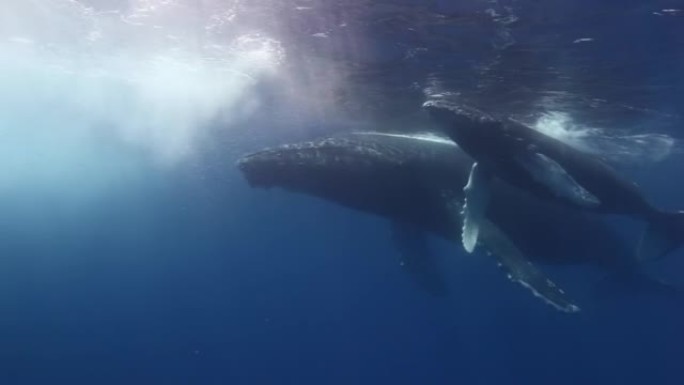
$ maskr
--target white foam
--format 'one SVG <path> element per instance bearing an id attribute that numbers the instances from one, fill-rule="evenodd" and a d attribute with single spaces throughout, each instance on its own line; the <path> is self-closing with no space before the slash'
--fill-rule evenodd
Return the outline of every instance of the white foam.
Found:
<path id="1" fill-rule="evenodd" d="M 663 134 L 652 133 L 628 135 L 624 134 L 613 134 L 601 128 L 588 127 L 577 124 L 568 113 L 552 111 L 542 115 L 532 126 L 536 130 L 562 141 L 567 144 L 583 151 L 599 155 L 608 160 L 617 163 L 651 163 L 661 161 L 670 155 L 675 145 L 675 140 L 670 136 Z"/>

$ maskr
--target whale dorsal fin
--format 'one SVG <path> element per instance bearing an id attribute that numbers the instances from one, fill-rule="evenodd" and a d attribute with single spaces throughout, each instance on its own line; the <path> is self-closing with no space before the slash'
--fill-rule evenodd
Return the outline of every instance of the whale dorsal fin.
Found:
<path id="1" fill-rule="evenodd" d="M 520 163 L 530 174 L 534 180 L 546 186 L 554 195 L 568 200 L 574 204 L 585 207 L 595 207 L 601 204 L 600 200 L 588 191 L 582 186 L 556 161 L 541 153 L 536 152 L 532 154 L 518 159 Z"/>
<path id="2" fill-rule="evenodd" d="M 473 163 L 467 185 L 464 188 L 465 197 L 462 214 L 463 214 L 463 224 L 461 237 L 464 249 L 469 253 L 472 253 L 478 241 L 480 226 L 485 217 L 486 210 L 491 196 L 490 189 L 490 176 L 477 163 Z"/>
<path id="3" fill-rule="evenodd" d="M 531 290 L 534 295 L 540 298 L 558 310 L 570 313 L 580 311 L 580 308 L 567 298 L 565 292 L 549 279 L 534 265 L 530 262 L 507 236 L 495 225 L 485 218 L 481 223 L 480 232 L 481 244 L 497 261 L 499 265 L 507 274 L 509 279 Z"/>

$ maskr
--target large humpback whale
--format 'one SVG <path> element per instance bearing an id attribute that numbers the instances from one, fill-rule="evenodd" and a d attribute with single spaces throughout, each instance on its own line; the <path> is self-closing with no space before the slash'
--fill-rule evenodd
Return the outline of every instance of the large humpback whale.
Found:
<path id="1" fill-rule="evenodd" d="M 423 134 L 394 134 L 369 132 L 351 134 L 265 149 L 242 157 L 237 164 L 252 187 L 278 187 L 319 197 L 348 207 L 388 218 L 394 223 L 410 224 L 398 226 L 403 253 L 413 254 L 409 262 L 431 271 L 430 265 L 423 258 L 428 258 L 420 232 L 428 232 L 455 242 L 459 241 L 460 219 L 453 213 L 459 211 L 463 198 L 463 188 L 473 161 L 449 139 Z M 590 262 L 615 272 L 634 272 L 634 260 L 620 238 L 599 219 L 571 209 L 541 201 L 514 187 L 495 181 L 497 188 L 492 189 L 492 197 L 487 212 L 487 220 L 495 225 L 486 228 L 483 245 L 514 280 L 524 285 L 560 310 L 574 312 L 578 308 L 530 262 L 577 264 Z"/>
<path id="2" fill-rule="evenodd" d="M 638 246 L 638 254 L 641 259 L 657 258 L 673 250 L 684 242 L 684 212 L 668 212 L 655 208 L 644 198 L 636 184 L 621 177 L 597 156 L 580 151 L 561 141 L 543 134 L 510 118 L 499 119 L 471 107 L 454 105 L 439 101 L 430 101 L 423 104 L 433 119 L 441 124 L 446 134 L 466 152 L 475 159 L 465 190 L 466 202 L 464 210 L 463 243 L 466 250 L 471 252 L 477 243 L 479 223 L 486 210 L 491 192 L 490 182 L 495 176 L 530 193 L 539 198 L 592 212 L 629 215 L 644 220 L 649 224 Z"/>

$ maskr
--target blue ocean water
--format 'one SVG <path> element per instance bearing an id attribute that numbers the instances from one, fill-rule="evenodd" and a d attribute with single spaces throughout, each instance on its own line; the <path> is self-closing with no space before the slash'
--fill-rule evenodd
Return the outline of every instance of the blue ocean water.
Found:
<path id="1" fill-rule="evenodd" d="M 672 209 L 683 208 L 681 107 L 684 103 L 684 7 L 678 1 L 331 1 L 55 0 L 33 1 L 5 0 L 0 9 L 0 263 L 0 384 L 599 384 L 680 384 L 684 379 L 684 299 L 622 286 L 601 291 L 602 273 L 585 266 L 542 266 L 582 307 L 580 314 L 561 314 L 506 279 L 490 260 L 463 253 L 458 246 L 435 238 L 429 243 L 448 278 L 449 296 L 435 297 L 422 291 L 400 265 L 386 220 L 315 198 L 278 189 L 251 189 L 234 164 L 241 155 L 269 146 L 354 130 L 409 131 L 426 125 L 419 106 L 426 97 L 437 94 L 508 114 L 575 144 L 609 155 L 656 205 Z M 681 250 L 647 266 L 660 277 L 684 286 L 684 256 Z M 632 235 L 633 222 L 617 217 L 614 224 Z"/>

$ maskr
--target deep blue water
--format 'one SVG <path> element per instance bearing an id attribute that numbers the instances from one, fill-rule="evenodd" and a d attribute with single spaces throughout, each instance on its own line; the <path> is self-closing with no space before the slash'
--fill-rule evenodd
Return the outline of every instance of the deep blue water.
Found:
<path id="1" fill-rule="evenodd" d="M 226 4 L 237 4 L 235 28 L 222 31 L 219 42 L 254 30 L 279 41 L 286 57 L 274 72 L 255 73 L 253 62 L 239 68 L 258 80 L 248 86 L 224 73 L 217 87 L 243 90 L 229 95 L 213 87 L 217 73 L 200 66 L 185 85 L 175 71 L 160 81 L 181 84 L 159 92 L 155 83 L 65 78 L 41 69 L 56 67 L 42 56 L 26 56 L 36 67 L 2 60 L 1 100 L 8 105 L 0 119 L 0 214 L 0 385 L 51 384 L 681 384 L 684 380 L 684 299 L 619 287 L 607 293 L 597 289 L 602 275 L 584 266 L 543 266 L 582 306 L 583 312 L 571 315 L 557 312 L 506 279 L 491 262 L 435 238 L 430 244 L 448 277 L 449 296 L 436 298 L 419 289 L 399 264 L 386 220 L 286 191 L 251 189 L 234 165 L 239 155 L 268 146 L 361 127 L 403 130 L 420 123 L 419 105 L 427 92 L 452 92 L 469 102 L 532 120 L 547 111 L 564 111 L 580 125 L 601 128 L 601 140 L 617 140 L 618 135 L 659 133 L 682 139 L 684 95 L 684 10 L 677 1 L 429 2 L 320 2 L 180 2 L 188 7 L 159 22 L 183 36 L 188 8 L 212 13 Z M 17 37 L 49 41 L 49 54 L 79 57 L 76 73 L 89 70 L 91 54 L 96 58 L 109 48 L 77 45 L 62 52 L 73 40 L 59 32 L 81 19 L 69 11 L 44 31 L 20 17 L 37 14 L 28 3 L 9 1 L 1 29 L 4 53 L 16 54 Z M 672 209 L 684 207 L 681 154 L 677 143 L 667 159 L 624 168 L 654 203 Z M 648 267 L 658 274 L 684 286 L 684 254 L 681 250 Z M 133 32 L 117 27 L 103 32 L 120 54 L 136 39 Z M 125 15 L 146 2 L 88 1 L 97 10 L 119 9 Z M 163 49 L 169 41 L 152 39 L 134 49 Z M 132 71 L 124 61 L 104 71 Z M 218 106 L 200 96 L 210 94 L 221 100 Z M 485 10 L 492 7 L 500 14 L 493 18 Z M 616 227 L 634 225 L 618 218 Z M 185 114 L 187 105 L 204 106 Z M 168 131 L 151 129 L 156 125 L 168 125 Z M 313 7 L 309 14 L 294 7 Z M 240 12 L 252 12 L 246 22 Z M 122 33 L 120 40 L 106 34 Z"/>

